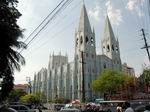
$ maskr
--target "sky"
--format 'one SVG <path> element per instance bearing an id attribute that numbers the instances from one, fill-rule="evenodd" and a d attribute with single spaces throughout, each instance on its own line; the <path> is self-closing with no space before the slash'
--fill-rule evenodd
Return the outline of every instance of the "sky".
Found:
<path id="1" fill-rule="evenodd" d="M 136 76 L 139 76 L 142 72 L 144 66 L 149 64 L 148 57 L 145 49 L 141 49 L 144 45 L 144 41 L 142 35 L 141 29 L 144 28 L 147 39 L 148 44 L 150 44 L 150 31 L 149 27 L 150 21 L 150 17 L 148 13 L 147 4 L 147 0 L 84 0 L 84 3 L 86 7 L 91 25 L 91 27 L 95 27 L 96 45 L 96 50 L 97 54 L 101 54 L 101 39 L 103 38 L 104 22 L 107 14 L 108 15 L 115 35 L 119 40 L 120 52 L 122 63 L 126 62 L 129 66 L 135 69 Z M 14 75 L 15 79 L 15 84 L 20 84 L 27 83 L 26 77 L 30 77 L 32 81 L 34 74 L 38 72 L 42 68 L 47 68 L 49 60 L 49 56 L 53 54 L 57 55 L 61 52 L 62 56 L 67 54 L 69 58 L 69 62 L 73 61 L 74 56 L 75 44 L 75 30 L 78 28 L 81 9 L 83 2 L 83 0 L 72 0 L 72 2 L 65 8 L 61 12 L 61 13 L 45 27 L 28 46 L 27 50 L 23 50 L 22 54 L 25 58 L 27 64 L 21 67 L 21 72 L 15 71 Z M 19 26 L 23 29 L 25 29 L 24 33 L 24 39 L 21 41 L 29 42 L 31 38 L 25 41 L 33 31 L 43 20 L 58 4 L 62 0 L 42 0 L 42 2 L 39 0 L 18 0 L 19 2 L 17 8 L 22 15 L 18 21 Z"/>

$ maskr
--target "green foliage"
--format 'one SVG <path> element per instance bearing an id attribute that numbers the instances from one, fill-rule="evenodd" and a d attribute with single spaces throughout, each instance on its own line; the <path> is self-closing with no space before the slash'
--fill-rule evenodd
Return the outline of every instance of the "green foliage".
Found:
<path id="1" fill-rule="evenodd" d="M 71 102 L 71 100 L 70 99 L 60 98 L 56 98 L 54 101 L 54 103 L 57 103 L 62 104 L 60 103 L 66 104 Z"/>
<path id="2" fill-rule="evenodd" d="M 144 70 L 141 76 L 142 77 L 144 82 L 145 82 L 146 85 L 150 86 L 150 69 L 144 69 Z"/>
<path id="3" fill-rule="evenodd" d="M 35 95 L 39 97 L 40 101 L 40 102 L 45 103 L 46 101 L 46 97 L 44 93 L 39 92 L 35 94 Z"/>
<path id="4" fill-rule="evenodd" d="M 64 102 L 64 98 L 56 98 L 54 102 L 57 103 L 63 103 Z"/>
<path id="5" fill-rule="evenodd" d="M 123 85 L 125 80 L 123 79 L 125 78 L 123 74 L 121 72 L 117 72 L 112 70 L 104 70 L 97 80 L 93 81 L 92 83 L 92 87 L 94 91 L 98 91 L 102 93 L 112 93 L 116 92 L 117 89 L 122 85 Z"/>
<path id="6" fill-rule="evenodd" d="M 127 75 L 121 72 L 119 72 L 112 70 L 104 70 L 100 75 L 97 80 L 93 81 L 92 84 L 92 88 L 93 90 L 101 93 L 106 94 L 110 96 L 120 91 L 121 90 L 124 94 L 125 95 L 127 96 L 129 92 L 130 94 L 132 93 L 133 95 L 134 91 L 133 93 L 128 91 L 133 91 L 131 87 L 135 87 L 135 84 L 134 77 Z"/>
<path id="7" fill-rule="evenodd" d="M 149 68 L 145 68 L 143 71 L 143 72 L 138 79 L 139 79 L 139 83 L 140 85 L 139 86 L 140 90 L 144 92 L 145 90 L 145 86 L 150 87 L 150 69 Z"/>
<path id="8" fill-rule="evenodd" d="M 15 90 L 11 91 L 10 95 L 9 93 L 8 101 L 11 102 L 18 102 L 19 101 L 21 96 L 23 96 L 27 94 L 26 92 L 20 89 Z"/>
<path id="9" fill-rule="evenodd" d="M 25 48 L 26 46 L 26 44 L 20 41 L 20 37 L 23 37 L 23 33 L 22 35 L 23 30 L 18 26 L 17 21 L 21 15 L 19 11 L 16 9 L 16 5 L 18 2 L 18 0 L 0 0 L 0 32 L 1 36 L 0 41 L 0 77 L 2 80 L 1 88 L 2 86 L 2 88 L 0 92 L 0 101 L 4 100 L 6 98 L 13 88 L 13 86 L 14 76 L 13 78 L 14 69 L 19 70 L 20 70 L 20 65 L 21 65 L 25 64 L 25 60 L 21 54 L 16 50 L 19 50 L 21 48 Z"/>
<path id="10" fill-rule="evenodd" d="M 27 94 L 27 95 L 20 97 L 20 101 L 23 103 L 37 104 L 40 103 L 40 98 L 36 95 L 31 94 Z"/>

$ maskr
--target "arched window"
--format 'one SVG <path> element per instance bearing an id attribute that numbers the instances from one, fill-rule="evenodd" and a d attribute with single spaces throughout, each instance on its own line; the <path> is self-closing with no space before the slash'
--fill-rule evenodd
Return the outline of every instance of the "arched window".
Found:
<path id="1" fill-rule="evenodd" d="M 104 62 L 103 66 L 105 70 L 106 67 L 106 64 Z"/>
<path id="2" fill-rule="evenodd" d="M 94 46 L 94 40 L 92 36 L 91 39 L 91 46 Z"/>
<path id="3" fill-rule="evenodd" d="M 119 51 L 117 44 L 115 47 L 116 53 L 118 53 L 118 49 Z"/>
<path id="4" fill-rule="evenodd" d="M 83 37 L 81 35 L 80 40 L 81 45 L 83 42 Z"/>
<path id="5" fill-rule="evenodd" d="M 76 46 L 78 46 L 78 37 L 76 40 Z"/>
<path id="6" fill-rule="evenodd" d="M 89 40 L 87 36 L 86 37 L 86 44 L 89 44 Z"/>
<path id="7" fill-rule="evenodd" d="M 114 46 L 112 44 L 112 49 L 114 52 Z"/>
<path id="8" fill-rule="evenodd" d="M 108 44 L 107 46 L 107 52 L 111 51 L 110 50 L 110 48 Z"/>

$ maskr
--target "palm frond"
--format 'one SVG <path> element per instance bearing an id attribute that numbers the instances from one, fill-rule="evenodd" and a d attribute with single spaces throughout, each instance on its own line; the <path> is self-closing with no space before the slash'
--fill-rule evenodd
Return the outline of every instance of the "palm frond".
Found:
<path id="1" fill-rule="evenodd" d="M 20 41 L 18 41 L 14 43 L 12 47 L 14 47 L 18 49 L 22 48 L 26 49 L 27 47 L 27 46 L 24 42 Z"/>
<path id="2" fill-rule="evenodd" d="M 12 57 L 19 63 L 22 65 L 26 64 L 25 63 L 25 60 L 23 56 L 18 52 L 14 50 L 11 48 L 10 47 L 10 52 Z"/>
<path id="3" fill-rule="evenodd" d="M 11 54 L 8 55 L 9 65 L 8 63 L 10 69 L 11 68 L 13 71 L 14 69 L 14 68 L 19 71 L 20 71 L 20 65 L 19 64 L 14 58 Z"/>

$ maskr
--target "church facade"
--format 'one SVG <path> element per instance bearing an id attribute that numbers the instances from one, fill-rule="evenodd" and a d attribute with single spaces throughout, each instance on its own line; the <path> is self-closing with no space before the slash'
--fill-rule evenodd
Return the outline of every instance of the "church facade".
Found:
<path id="1" fill-rule="evenodd" d="M 96 98 L 97 94 L 92 91 L 91 86 L 91 82 L 97 78 L 101 72 L 105 69 L 111 69 L 121 71 L 122 69 L 122 65 L 120 57 L 119 43 L 118 39 L 115 38 L 109 18 L 107 16 L 105 21 L 105 25 L 103 38 L 101 42 L 102 54 L 100 55 L 99 56 L 96 52 L 95 37 L 95 33 L 94 29 L 92 29 L 89 21 L 86 9 L 84 4 L 83 4 L 80 17 L 78 29 L 75 33 L 75 52 L 74 59 L 72 62 L 68 62 L 68 57 L 66 56 L 62 56 L 61 54 L 57 55 L 52 54 L 51 56 L 50 54 L 48 68 L 42 68 L 39 72 L 34 75 L 34 79 L 32 83 L 32 92 L 35 93 L 42 93 L 46 96 L 45 100 L 49 101 L 50 100 L 54 100 L 57 96 L 57 98 L 78 99 L 82 100 L 84 97 L 85 99 L 84 100 L 89 101 L 95 98 Z"/>

